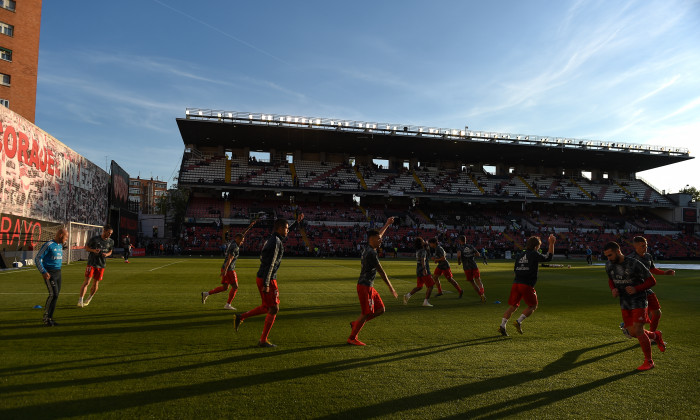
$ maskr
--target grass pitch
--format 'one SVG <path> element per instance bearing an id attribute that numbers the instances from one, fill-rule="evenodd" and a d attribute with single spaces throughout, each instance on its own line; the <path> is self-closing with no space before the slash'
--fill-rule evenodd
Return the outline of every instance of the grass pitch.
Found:
<path id="1" fill-rule="evenodd" d="M 652 347 L 657 368 L 640 374 L 634 370 L 644 360 L 637 341 L 624 339 L 618 327 L 621 318 L 618 301 L 611 297 L 603 267 L 573 263 L 571 268 L 541 268 L 537 288 L 541 306 L 523 325 L 526 334 L 520 336 L 510 324 L 508 338 L 496 333 L 510 290 L 513 263 L 493 261 L 481 268 L 488 302 L 482 305 L 470 287 L 461 300 L 454 292 L 432 299 L 433 308 L 421 307 L 422 291 L 406 305 L 393 299 L 379 277 L 375 283 L 387 307 L 386 314 L 368 323 L 359 336 L 368 347 L 349 346 L 344 343 L 360 310 L 355 289 L 360 261 L 335 259 L 284 259 L 278 275 L 282 307 L 269 337 L 277 349 L 256 348 L 265 316 L 247 319 L 235 334 L 231 312 L 223 309 L 227 292 L 211 296 L 202 306 L 199 293 L 218 286 L 221 259 L 189 258 L 133 258 L 131 264 L 110 260 L 98 293 L 88 308 L 75 307 L 85 263 L 64 266 L 62 291 L 54 318 L 60 325 L 49 329 L 41 324 L 42 309 L 47 293 L 36 268 L 0 273 L 0 419 L 81 418 L 493 418 L 507 417 L 592 418 L 696 418 L 700 406 L 698 390 L 699 366 L 700 272 L 680 269 L 675 277 L 659 276 L 656 290 L 664 312 L 660 327 L 669 345 L 665 354 Z M 240 290 L 233 304 L 240 313 L 259 305 L 260 299 L 255 285 L 256 259 L 241 259 L 237 265 Z M 400 296 L 415 286 L 415 263 L 411 260 L 382 260 Z M 453 272 L 462 286 L 466 283 L 460 267 L 452 263 Z M 443 280 L 446 292 L 454 289 Z"/>

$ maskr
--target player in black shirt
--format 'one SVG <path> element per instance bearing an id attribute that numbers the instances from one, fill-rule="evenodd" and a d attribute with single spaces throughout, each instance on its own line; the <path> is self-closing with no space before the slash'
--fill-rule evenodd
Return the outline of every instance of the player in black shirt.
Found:
<path id="1" fill-rule="evenodd" d="M 303 212 L 297 216 L 295 223 L 290 226 L 286 219 L 277 219 L 273 227 L 274 231 L 264 244 L 260 257 L 260 266 L 257 273 L 256 282 L 261 298 L 261 305 L 245 313 L 234 315 L 234 327 L 237 332 L 242 322 L 249 317 L 267 313 L 262 334 L 258 343 L 258 347 L 277 347 L 268 341 L 268 336 L 279 309 L 279 293 L 276 278 L 276 273 L 279 268 L 284 251 L 283 242 L 291 228 L 296 228 L 304 218 Z"/>
<path id="2" fill-rule="evenodd" d="M 527 241 L 525 250 L 516 255 L 514 269 L 515 277 L 508 302 L 510 306 L 503 315 L 502 322 L 498 330 L 503 336 L 508 336 L 506 329 L 507 323 L 513 313 L 519 306 L 520 299 L 524 300 L 528 307 L 522 311 L 521 316 L 513 323 L 517 331 L 523 335 L 522 322 L 528 317 L 537 309 L 538 303 L 537 295 L 534 287 L 538 278 L 538 269 L 541 262 L 551 261 L 553 255 L 556 238 L 553 234 L 548 237 L 548 252 L 546 256 L 542 255 L 539 251 L 541 244 L 541 238 L 534 236 L 530 237 Z"/>
<path id="3" fill-rule="evenodd" d="M 467 280 L 472 286 L 479 296 L 481 301 L 485 303 L 486 299 L 484 293 L 484 289 L 477 263 L 476 263 L 474 258 L 482 255 L 471 245 L 466 244 L 466 235 L 460 235 L 458 239 L 459 245 L 458 244 L 457 261 L 457 265 L 463 265 L 463 269 Z"/>
<path id="4" fill-rule="evenodd" d="M 348 344 L 360 346 L 364 346 L 366 344 L 356 338 L 365 323 L 378 316 L 382 315 L 385 311 L 385 307 L 379 293 L 375 290 L 373 286 L 377 272 L 387 285 L 393 296 L 397 299 L 398 295 L 381 265 L 378 258 L 377 250 L 381 244 L 382 237 L 386 230 L 393 222 L 394 218 L 390 217 L 385 224 L 379 231 L 371 230 L 367 232 L 367 240 L 368 244 L 362 247 L 361 260 L 361 270 L 357 285 L 357 291 L 361 306 L 362 314 L 355 320 L 350 323 L 352 330 L 347 342 Z"/>
<path id="5" fill-rule="evenodd" d="M 645 362 L 636 369 L 641 370 L 646 370 L 654 368 L 650 340 L 655 340 L 660 352 L 665 352 L 665 344 L 660 331 L 652 332 L 644 329 L 644 324 L 648 322 L 647 305 L 647 290 L 656 284 L 655 278 L 643 264 L 632 258 L 626 258 L 622 253 L 619 245 L 615 242 L 609 242 L 603 248 L 604 254 L 608 260 L 605 267 L 609 280 L 609 285 L 613 297 L 619 297 L 623 320 L 630 335 L 637 338 L 644 354 Z"/>
<path id="6" fill-rule="evenodd" d="M 662 270 L 657 268 L 654 263 L 654 260 L 651 254 L 647 252 L 648 245 L 646 239 L 640 235 L 633 238 L 633 246 L 636 251 L 626 256 L 629 258 L 633 258 L 639 261 L 654 275 L 675 275 L 675 271 L 671 269 L 667 270 Z M 648 313 L 650 320 L 650 331 L 655 332 L 658 328 L 658 326 L 661 315 L 661 310 L 659 301 L 655 293 L 651 289 L 647 289 Z"/>
<path id="7" fill-rule="evenodd" d="M 129 257 L 131 256 L 132 248 L 133 248 L 129 235 L 130 234 L 126 234 L 123 240 L 124 250 L 124 255 L 123 257 L 125 261 L 125 263 L 129 263 Z"/>
<path id="8" fill-rule="evenodd" d="M 417 266 L 416 270 L 417 282 L 416 287 L 406 294 L 404 296 L 403 300 L 404 304 L 408 304 L 409 299 L 416 293 L 422 289 L 425 284 L 426 288 L 425 298 L 422 305 L 428 307 L 434 306 L 428 302 L 434 285 L 434 282 L 430 272 L 428 253 L 424 239 L 421 236 L 414 239 L 414 244 L 416 251 L 416 258 Z"/>
<path id="9" fill-rule="evenodd" d="M 240 251 L 239 249 L 245 240 L 245 236 L 257 221 L 252 221 L 243 233 L 238 233 L 234 236 L 234 240 L 229 243 L 226 248 L 224 261 L 220 271 L 221 285 L 211 290 L 202 292 L 201 297 L 202 303 L 205 303 L 209 295 L 216 294 L 227 290 L 231 286 L 227 302 L 223 309 L 236 310 L 231 304 L 238 290 L 238 284 L 237 275 L 235 271 L 235 265 Z"/>
<path id="10" fill-rule="evenodd" d="M 436 296 L 440 296 L 443 294 L 439 278 L 443 274 L 449 282 L 455 287 L 458 293 L 458 298 L 463 297 L 463 291 L 457 282 L 453 277 L 449 263 L 447 259 L 447 254 L 443 247 L 439 245 L 436 238 L 432 238 L 428 240 L 429 247 L 431 251 L 433 260 L 436 264 L 433 274 L 433 280 L 439 290 Z"/>

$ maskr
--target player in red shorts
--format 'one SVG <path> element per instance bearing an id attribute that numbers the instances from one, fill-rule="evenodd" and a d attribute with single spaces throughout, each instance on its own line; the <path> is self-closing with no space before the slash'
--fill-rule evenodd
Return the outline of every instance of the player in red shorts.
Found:
<path id="1" fill-rule="evenodd" d="M 647 290 L 656 284 L 655 278 L 643 264 L 635 259 L 625 257 L 622 253 L 619 245 L 615 242 L 609 242 L 603 248 L 604 254 L 608 260 L 605 267 L 609 280 L 609 285 L 613 297 L 619 297 L 623 320 L 630 335 L 638 339 L 645 358 L 644 363 L 637 368 L 637 370 L 648 370 L 655 367 L 652 357 L 651 340 L 655 340 L 660 351 L 664 352 L 666 348 L 661 331 L 652 332 L 644 329 L 644 324 L 648 322 L 647 306 Z"/>
<path id="2" fill-rule="evenodd" d="M 539 263 L 552 260 L 556 239 L 554 235 L 548 236 L 548 252 L 546 256 L 540 253 L 539 250 L 542 243 L 539 237 L 531 236 L 526 243 L 526 249 L 520 253 L 516 255 L 514 269 L 515 277 L 508 302 L 510 306 L 504 314 L 498 330 L 503 336 L 508 336 L 506 329 L 507 323 L 511 316 L 519 306 L 521 299 L 529 306 L 523 310 L 520 316 L 514 323 L 518 333 L 523 334 L 522 326 L 522 322 L 528 317 L 537 309 L 538 303 L 537 295 L 534 287 L 538 279 L 538 275 Z"/>
<path id="3" fill-rule="evenodd" d="M 84 282 L 81 287 L 79 301 L 77 306 L 82 308 L 89 305 L 99 287 L 99 282 L 102 281 L 106 264 L 106 258 L 112 254 L 114 246 L 114 241 L 110 237 L 113 231 L 112 227 L 108 224 L 106 224 L 101 235 L 95 236 L 89 240 L 84 249 L 89 253 Z M 94 280 L 88 299 L 84 302 L 84 296 L 92 280 Z"/>
<path id="4" fill-rule="evenodd" d="M 231 303 L 235 297 L 238 287 L 237 275 L 235 271 L 235 265 L 240 252 L 239 248 L 243 243 L 246 235 L 256 222 L 253 220 L 243 233 L 239 233 L 234 236 L 234 240 L 229 243 L 226 249 L 225 254 L 226 258 L 221 268 L 221 285 L 211 290 L 207 291 L 201 293 L 202 305 L 206 302 L 208 296 L 225 291 L 231 286 L 227 302 L 223 309 L 235 310 L 236 308 L 232 307 Z"/>
<path id="5" fill-rule="evenodd" d="M 663 270 L 656 268 L 652 255 L 647 252 L 647 240 L 641 236 L 634 237 L 632 243 L 635 250 L 636 251 L 626 256 L 628 258 L 633 258 L 639 261 L 654 275 L 675 275 L 675 271 L 671 269 L 669 270 Z M 656 295 L 651 289 L 647 289 L 648 311 L 650 322 L 650 331 L 655 332 L 658 328 L 658 326 L 661 315 L 661 311 L 660 304 Z"/>
<path id="6" fill-rule="evenodd" d="M 362 246 L 361 263 L 361 271 L 357 285 L 357 291 L 361 306 L 362 313 L 356 320 L 350 323 L 352 330 L 347 342 L 348 344 L 360 346 L 366 345 L 356 337 L 365 324 L 365 323 L 376 317 L 381 315 L 386 311 L 382 300 L 379 294 L 373 287 L 375 277 L 378 272 L 395 298 L 399 297 L 387 275 L 384 271 L 379 261 L 377 253 L 377 249 L 381 245 L 382 237 L 387 228 L 393 223 L 394 218 L 390 217 L 380 231 L 373 230 L 367 231 L 368 245 Z"/>
<path id="7" fill-rule="evenodd" d="M 467 281 L 470 283 L 479 296 L 481 301 L 485 303 L 486 299 L 484 293 L 484 289 L 477 263 L 476 263 L 474 258 L 482 255 L 471 245 L 466 244 L 466 236 L 460 235 L 458 239 L 459 245 L 457 255 L 457 261 L 458 265 L 462 264 Z"/>
<path id="8" fill-rule="evenodd" d="M 429 301 L 430 296 L 434 286 L 434 282 L 430 273 L 428 254 L 425 242 L 422 237 L 417 237 L 414 241 L 414 245 L 416 250 L 417 270 L 417 283 L 416 287 L 406 294 L 404 296 L 403 300 L 404 304 L 408 304 L 408 300 L 416 293 L 422 289 L 425 284 L 426 288 L 425 298 L 422 306 L 430 307 L 434 306 Z"/>
<path id="9" fill-rule="evenodd" d="M 301 212 L 291 227 L 286 219 L 278 219 L 274 222 L 273 233 L 266 241 L 261 252 L 259 269 L 257 273 L 256 282 L 261 298 L 261 305 L 245 313 L 234 315 L 234 325 L 236 333 L 244 320 L 252 316 L 267 314 L 265 320 L 262 334 L 258 343 L 259 347 L 271 348 L 277 346 L 269 342 L 268 337 L 279 310 L 279 293 L 276 278 L 276 273 L 279 268 L 284 251 L 283 241 L 287 237 L 289 230 L 295 228 L 303 220 L 304 216 Z"/>
<path id="10" fill-rule="evenodd" d="M 447 255 L 443 247 L 439 245 L 436 238 L 431 238 L 428 242 L 433 254 L 433 260 L 437 265 L 433 274 L 433 280 L 438 288 L 438 293 L 436 296 L 442 295 L 442 290 L 439 279 L 440 275 L 444 275 L 449 282 L 455 287 L 459 294 L 459 298 L 463 296 L 463 291 L 457 282 L 453 277 L 449 263 L 446 257 Z"/>

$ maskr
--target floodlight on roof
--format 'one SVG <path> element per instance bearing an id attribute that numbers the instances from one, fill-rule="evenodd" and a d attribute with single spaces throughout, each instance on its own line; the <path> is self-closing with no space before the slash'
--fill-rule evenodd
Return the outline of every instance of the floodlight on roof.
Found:
<path id="1" fill-rule="evenodd" d="M 248 118 L 252 120 L 253 118 L 253 116 L 254 115 L 250 114 L 249 113 Z"/>
<path id="2" fill-rule="evenodd" d="M 233 117 L 232 113 L 228 113 L 228 117 L 230 118 L 234 118 Z"/>
<path id="3" fill-rule="evenodd" d="M 189 109 L 186 109 L 186 115 L 189 115 L 190 113 Z"/>
<path id="4" fill-rule="evenodd" d="M 201 110 L 198 112 L 199 116 L 203 116 L 203 114 Z"/>

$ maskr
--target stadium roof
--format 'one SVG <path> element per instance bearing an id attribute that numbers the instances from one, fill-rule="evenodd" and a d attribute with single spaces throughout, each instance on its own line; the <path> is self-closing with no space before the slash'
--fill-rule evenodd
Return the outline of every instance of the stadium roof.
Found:
<path id="1" fill-rule="evenodd" d="M 553 137 L 477 131 L 465 129 L 453 129 L 309 117 L 198 109 L 187 109 L 185 118 L 176 119 L 184 144 L 205 147 L 223 146 L 228 149 L 249 147 L 251 151 L 264 150 L 340 153 L 352 155 L 369 154 L 376 158 L 416 159 L 427 162 L 439 160 L 469 163 L 521 165 L 589 169 L 614 170 L 634 173 L 692 159 L 687 148 L 683 148 Z"/>

